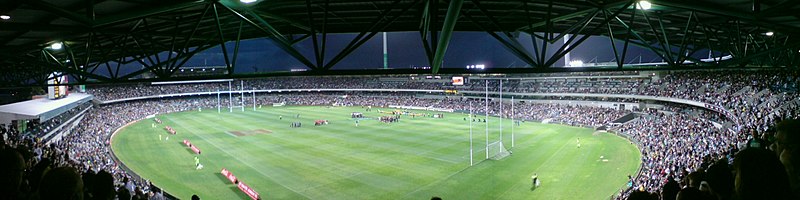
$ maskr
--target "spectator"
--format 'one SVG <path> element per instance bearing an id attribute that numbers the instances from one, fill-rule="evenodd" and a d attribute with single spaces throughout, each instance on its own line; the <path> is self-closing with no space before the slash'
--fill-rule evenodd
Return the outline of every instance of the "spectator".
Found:
<path id="1" fill-rule="evenodd" d="M 776 200 L 791 199 L 791 193 L 789 183 L 786 172 L 783 166 L 774 154 L 768 150 L 757 148 L 748 148 L 737 153 L 734 163 L 734 170 L 736 171 L 735 184 L 735 191 L 739 199 L 745 200 L 768 199 Z"/>
<path id="2" fill-rule="evenodd" d="M 75 168 L 69 167 L 59 167 L 51 170 L 46 173 L 42 180 L 41 186 L 39 188 L 39 195 L 40 199 L 76 199 L 78 200 L 83 199 L 83 183 L 80 175 Z"/>
<path id="3" fill-rule="evenodd" d="M 13 149 L 2 149 L 0 152 L 0 175 L 2 175 L 0 179 L 0 199 L 23 199 L 22 192 L 20 187 L 22 183 L 23 179 L 23 172 L 25 168 L 25 163 L 22 155 Z"/>

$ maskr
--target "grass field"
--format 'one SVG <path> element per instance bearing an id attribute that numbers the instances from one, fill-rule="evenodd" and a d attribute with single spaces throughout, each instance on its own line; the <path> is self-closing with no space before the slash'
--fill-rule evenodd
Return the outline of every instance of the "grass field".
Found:
<path id="1" fill-rule="evenodd" d="M 428 199 L 432 196 L 439 196 L 445 199 L 607 199 L 625 185 L 628 174 L 635 174 L 640 164 L 640 154 L 635 146 L 623 138 L 607 133 L 594 133 L 592 129 L 528 122 L 514 128 L 515 144 L 511 149 L 511 120 L 503 119 L 503 144 L 514 153 L 502 160 L 485 160 L 486 123 L 473 123 L 474 165 L 470 166 L 469 122 L 464 121 L 465 114 L 447 113 L 443 119 L 403 116 L 400 122 L 387 124 L 374 120 L 383 114 L 357 107 L 263 107 L 256 111 L 251 110 L 217 113 L 215 109 L 167 114 L 157 116 L 165 123 L 152 129 L 153 120 L 143 120 L 125 127 L 113 137 L 112 148 L 121 161 L 138 174 L 172 194 L 187 199 L 194 193 L 204 199 L 244 199 L 249 198 L 220 174 L 220 168 L 227 168 L 242 181 L 258 191 L 263 199 Z M 186 138 L 203 151 L 199 158 L 205 169 L 195 170 L 193 152 L 181 142 Z M 489 118 L 489 141 L 498 141 L 500 136 L 500 118 Z M 170 137 L 169 141 L 159 141 L 159 134 L 166 136 L 163 125 L 171 126 L 179 133 Z M 350 112 L 364 112 L 364 117 L 373 120 L 362 120 L 357 128 Z M 530 178 L 535 172 L 543 184 L 533 191 Z M 316 119 L 327 119 L 331 124 L 320 126 L 312 126 Z M 302 128 L 290 128 L 291 122 L 303 122 Z M 579 137 L 581 148 L 576 147 Z M 603 155 L 607 161 L 600 160 Z"/>

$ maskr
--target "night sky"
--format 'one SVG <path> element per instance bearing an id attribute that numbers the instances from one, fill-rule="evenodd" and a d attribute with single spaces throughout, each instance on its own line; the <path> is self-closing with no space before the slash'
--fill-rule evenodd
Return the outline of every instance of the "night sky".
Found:
<path id="1" fill-rule="evenodd" d="M 527 64 L 509 52 L 496 40 L 486 33 L 482 32 L 455 32 L 445 55 L 444 68 L 462 68 L 467 65 L 482 64 L 492 68 L 525 67 Z M 276 71 L 284 71 L 292 69 L 305 69 L 304 65 L 280 49 L 269 40 L 261 38 L 242 41 L 240 45 L 239 56 L 235 73 L 242 73 Z M 409 68 L 413 66 L 428 66 L 419 32 L 390 32 L 388 38 L 389 68 Z M 382 44 L 382 34 L 379 33 L 336 65 L 332 69 L 374 69 L 383 67 Z M 614 55 L 608 37 L 592 36 L 582 44 L 572 51 L 571 56 L 572 60 L 582 60 L 586 62 L 609 62 L 614 60 Z M 188 61 L 185 66 L 224 66 L 225 64 L 221 48 L 215 47 L 198 54 Z M 331 59 L 353 39 L 356 34 L 329 34 L 325 56 L 326 62 Z M 642 48 L 630 45 L 625 63 L 638 63 L 640 55 L 643 62 L 658 62 L 662 61 L 654 54 Z M 314 63 L 312 39 L 309 38 L 293 46 Z M 528 52 L 533 52 L 530 36 L 522 33 L 517 40 L 528 49 Z M 552 55 L 563 43 L 563 39 L 548 46 L 548 52 Z M 229 42 L 226 45 L 231 58 L 233 53 L 233 42 Z M 618 51 L 621 52 L 622 42 L 617 40 Z M 564 62 L 562 58 L 555 66 L 563 66 Z"/>

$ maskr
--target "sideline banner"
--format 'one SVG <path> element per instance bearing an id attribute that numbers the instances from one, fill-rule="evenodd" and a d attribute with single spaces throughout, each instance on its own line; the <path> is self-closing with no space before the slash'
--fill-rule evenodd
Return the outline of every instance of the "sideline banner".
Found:
<path id="1" fill-rule="evenodd" d="M 260 199 L 260 195 L 254 190 L 250 187 L 242 182 L 238 181 L 238 180 L 231 172 L 224 168 L 222 168 L 221 173 L 224 176 L 230 181 L 234 184 L 236 184 L 239 189 L 250 197 L 254 200 L 258 200 Z"/>
<path id="2" fill-rule="evenodd" d="M 183 142 L 186 145 L 192 149 L 192 151 L 193 151 L 197 154 L 201 154 L 201 153 L 200 149 L 195 146 L 194 145 L 190 143 L 190 141 L 184 139 Z"/>
<path id="3" fill-rule="evenodd" d="M 237 180 L 235 176 L 229 171 L 227 169 L 223 168 L 221 172 L 221 174 L 225 176 L 231 183 L 237 184 Z"/>
<path id="4" fill-rule="evenodd" d="M 176 132 L 173 128 L 169 126 L 165 126 L 165 127 L 164 129 L 168 131 L 168 133 L 175 135 L 176 133 Z"/>
<path id="5" fill-rule="evenodd" d="M 256 192 L 251 188 L 242 182 L 238 182 L 237 186 L 240 190 L 244 192 L 254 200 L 259 200 L 259 194 Z"/>

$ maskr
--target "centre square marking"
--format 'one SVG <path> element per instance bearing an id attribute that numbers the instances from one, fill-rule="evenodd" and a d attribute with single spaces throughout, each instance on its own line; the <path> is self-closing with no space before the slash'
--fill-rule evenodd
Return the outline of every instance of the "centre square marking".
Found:
<path id="1" fill-rule="evenodd" d="M 267 134 L 272 133 L 272 131 L 264 129 L 256 129 L 252 130 L 248 130 L 230 131 L 225 132 L 236 137 L 237 137 L 253 135 L 260 134 Z"/>

